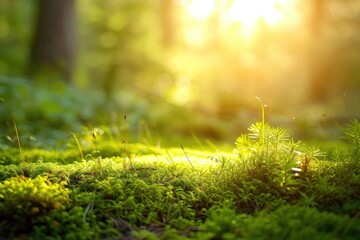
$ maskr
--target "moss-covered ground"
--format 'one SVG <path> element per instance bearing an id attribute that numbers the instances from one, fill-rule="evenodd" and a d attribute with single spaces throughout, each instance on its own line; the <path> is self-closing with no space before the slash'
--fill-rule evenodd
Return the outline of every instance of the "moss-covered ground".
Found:
<path id="1" fill-rule="evenodd" d="M 49 150 L 30 147 L 10 147 L 0 151 L 0 239 L 360 239 L 360 125 L 356 120 L 344 127 L 344 142 L 324 144 L 322 150 L 293 140 L 284 129 L 272 127 L 265 123 L 257 123 L 250 126 L 249 132 L 240 136 L 232 147 L 217 147 L 213 145 L 199 143 L 196 147 L 167 147 L 161 141 L 157 145 L 130 143 L 126 139 L 117 139 L 96 129 L 90 134 L 73 134 L 73 139 L 65 148 Z"/>

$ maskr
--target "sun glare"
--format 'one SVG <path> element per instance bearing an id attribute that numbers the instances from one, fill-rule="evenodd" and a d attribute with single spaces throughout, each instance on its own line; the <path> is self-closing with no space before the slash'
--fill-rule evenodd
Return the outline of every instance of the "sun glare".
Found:
<path id="1" fill-rule="evenodd" d="M 215 10 L 215 6 L 226 6 L 221 9 L 222 13 L 221 15 L 223 19 L 227 22 L 232 23 L 238 22 L 242 27 L 242 31 L 247 32 L 252 31 L 257 23 L 261 20 L 268 25 L 274 25 L 278 23 L 284 19 L 284 9 L 294 0 L 235 0 L 229 5 L 225 2 L 219 5 L 214 1 L 222 1 L 220 0 L 192 0 L 187 7 L 188 11 L 192 17 L 199 20 L 203 20 L 209 17 Z"/>
<path id="2" fill-rule="evenodd" d="M 280 21 L 282 16 L 281 9 L 283 4 L 289 1 L 279 0 L 237 0 L 231 6 L 228 11 L 228 13 L 230 20 L 236 22 L 240 22 L 245 25 L 254 25 L 258 20 L 262 19 L 268 24 L 275 24 Z"/>
<path id="3" fill-rule="evenodd" d="M 199 20 L 203 20 L 210 16 L 214 10 L 215 8 L 215 0 L 192 0 L 190 6 L 189 4 L 188 10 L 193 17 Z"/>

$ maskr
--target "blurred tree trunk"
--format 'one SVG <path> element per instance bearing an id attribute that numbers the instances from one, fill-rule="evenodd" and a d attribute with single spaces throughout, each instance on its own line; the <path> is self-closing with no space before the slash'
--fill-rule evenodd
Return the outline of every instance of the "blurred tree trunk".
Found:
<path id="1" fill-rule="evenodd" d="M 325 14 L 324 16 L 325 11 L 325 7 L 324 0 L 311 0 L 313 5 L 312 6 L 312 11 L 310 17 L 310 26 L 312 33 L 313 36 L 319 36 L 321 33 L 323 25 Z"/>
<path id="2" fill-rule="evenodd" d="M 311 101 L 320 101 L 325 99 L 327 94 L 329 83 L 331 76 L 329 69 L 329 64 L 323 62 L 328 60 L 321 57 L 322 53 L 320 49 L 320 45 L 322 41 L 322 32 L 324 20 L 324 4 L 323 0 L 312 0 L 312 7 L 309 18 L 309 28 L 311 35 L 311 39 L 313 48 L 310 54 L 310 58 L 316 60 L 312 64 L 311 74 L 310 79 L 310 84 L 309 95 Z"/>
<path id="3" fill-rule="evenodd" d="M 69 82 L 72 78 L 75 61 L 76 37 L 76 21 L 75 0 L 38 0 L 39 10 L 30 60 L 30 75 L 36 78 L 40 77 L 48 79 L 55 77 Z"/>
<path id="4" fill-rule="evenodd" d="M 174 42 L 175 31 L 174 20 L 174 13 L 173 9 L 174 5 L 173 0 L 162 0 L 161 7 L 161 14 L 162 34 L 163 44 L 165 48 L 168 48 L 172 46 Z"/>
<path id="5" fill-rule="evenodd" d="M 334 92 L 341 93 L 345 79 L 339 75 L 344 67 L 344 59 L 346 51 L 346 42 L 339 43 L 335 43 L 334 39 L 332 39 L 328 32 L 324 31 L 328 24 L 341 23 L 340 19 L 333 18 L 328 12 L 328 3 L 324 0 L 312 0 L 312 11 L 310 17 L 310 27 L 311 39 L 313 48 L 310 55 L 312 67 L 309 92 L 311 101 L 323 101 L 328 99 Z M 324 44 L 328 45 L 324 51 Z M 339 26 L 340 28 L 345 25 Z"/>

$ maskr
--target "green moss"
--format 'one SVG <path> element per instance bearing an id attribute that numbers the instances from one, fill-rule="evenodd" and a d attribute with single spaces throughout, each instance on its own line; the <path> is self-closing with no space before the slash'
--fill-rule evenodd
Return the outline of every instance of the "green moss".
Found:
<path id="1" fill-rule="evenodd" d="M 233 209 L 228 207 L 212 209 L 209 214 L 208 218 L 200 228 L 201 232 L 194 235 L 194 239 L 285 239 L 355 239 L 360 234 L 359 219 L 351 219 L 347 216 L 340 216 L 332 213 L 320 212 L 315 209 L 298 206 L 293 206 L 285 205 L 272 212 L 263 212 L 254 216 L 250 216 L 243 214 L 237 214 Z"/>
<path id="2" fill-rule="evenodd" d="M 28 231 L 31 227 L 35 219 L 39 216 L 48 214 L 57 209 L 64 208 L 69 202 L 69 190 L 65 188 L 63 183 L 59 183 L 52 184 L 47 177 L 38 176 L 34 179 L 19 176 L 10 178 L 0 183 L 0 218 L 2 223 L 9 226 L 10 229 L 3 231 L 10 233 L 19 233 Z"/>
<path id="3" fill-rule="evenodd" d="M 330 239 L 354 239 L 359 233 L 358 227 L 360 176 L 359 154 L 355 143 L 342 143 L 339 147 L 342 153 L 335 158 L 334 149 L 329 159 L 317 148 L 293 141 L 286 131 L 262 123 L 251 125 L 249 134 L 238 137 L 235 146 L 235 153 L 218 149 L 167 148 L 159 146 L 147 146 L 140 144 L 120 143 L 113 139 L 97 137 L 95 147 L 86 134 L 77 136 L 85 159 L 80 158 L 79 147 L 72 145 L 60 151 L 31 148 L 22 149 L 26 162 L 19 161 L 19 151 L 11 148 L 0 153 L 0 159 L 5 159 L 0 166 L 0 228 L 2 235 L 8 238 L 59 239 L 89 239 L 131 237 L 141 239 L 299 239 L 307 238 Z M 352 134 L 351 126 L 347 131 L 348 136 Z"/>

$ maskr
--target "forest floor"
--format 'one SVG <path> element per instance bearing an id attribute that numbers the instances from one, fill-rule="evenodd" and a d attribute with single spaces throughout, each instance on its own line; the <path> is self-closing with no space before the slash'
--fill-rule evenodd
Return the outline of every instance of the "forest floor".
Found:
<path id="1" fill-rule="evenodd" d="M 284 129 L 272 127 L 263 122 L 251 125 L 248 133 L 240 136 L 232 147 L 218 147 L 213 144 L 202 144 L 200 139 L 197 147 L 167 147 L 159 142 L 156 146 L 127 142 L 102 133 L 97 130 L 84 135 L 73 134 L 74 141 L 66 149 L 58 150 L 25 147 L 9 148 L 0 150 L 0 239 L 285 239 L 357 239 L 360 235 L 360 124 L 356 120 L 344 127 L 344 142 L 328 142 L 318 148 L 294 141 Z"/>

